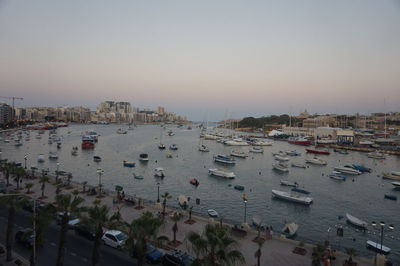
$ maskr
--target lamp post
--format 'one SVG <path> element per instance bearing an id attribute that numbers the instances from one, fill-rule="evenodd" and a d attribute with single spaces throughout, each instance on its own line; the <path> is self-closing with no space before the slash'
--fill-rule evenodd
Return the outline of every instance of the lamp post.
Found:
<path id="1" fill-rule="evenodd" d="M 380 243 L 380 248 L 379 250 L 378 248 L 378 244 L 376 243 L 376 254 L 377 256 L 378 249 L 379 251 L 380 255 L 381 254 L 385 253 L 383 251 L 383 236 L 384 228 L 386 225 L 384 221 L 380 221 L 379 224 L 381 228 L 381 233 L 380 231 L 381 236 Z M 374 220 L 371 224 L 374 228 L 378 225 L 377 224 Z M 395 229 L 393 228 L 395 227 L 391 224 L 387 227 L 391 230 Z M 376 260 L 376 256 L 375 257 L 375 262 Z"/>
<path id="2" fill-rule="evenodd" d="M 157 182 L 157 203 L 160 203 L 160 193 L 159 195 L 160 184 L 161 183 Z"/>
<path id="3" fill-rule="evenodd" d="M 57 164 L 56 171 L 56 183 L 58 183 L 58 179 L 59 171 L 60 164 L 58 161 L 57 163 L 56 166 Z"/>
<path id="4" fill-rule="evenodd" d="M 247 197 L 245 193 L 242 195 L 242 197 L 244 204 L 244 224 L 246 224 L 247 212 Z"/>
<path id="5" fill-rule="evenodd" d="M 27 169 L 27 159 L 28 155 L 26 154 L 25 153 L 24 160 L 24 168 Z"/>
<path id="6" fill-rule="evenodd" d="M 98 170 L 97 168 L 97 172 L 99 176 L 99 194 L 101 194 L 101 177 L 103 173 L 104 175 L 104 170 L 103 170 L 99 168 Z"/>

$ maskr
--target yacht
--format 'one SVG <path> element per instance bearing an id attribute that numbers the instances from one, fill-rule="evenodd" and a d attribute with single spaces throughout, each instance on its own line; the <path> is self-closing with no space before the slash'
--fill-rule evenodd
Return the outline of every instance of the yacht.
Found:
<path id="1" fill-rule="evenodd" d="M 262 147 L 258 146 L 252 146 L 251 148 L 250 146 L 249 152 L 258 153 L 263 153 L 264 151 Z"/>
<path id="2" fill-rule="evenodd" d="M 248 146 L 249 144 L 245 141 L 243 139 L 239 138 L 239 139 L 228 140 L 224 142 L 225 145 L 232 146 Z"/>
<path id="3" fill-rule="evenodd" d="M 227 179 L 233 179 L 235 178 L 235 174 L 232 172 L 227 171 L 223 169 L 209 169 L 209 175 L 212 175 L 226 178 Z"/>
<path id="4" fill-rule="evenodd" d="M 213 157 L 215 162 L 218 162 L 228 164 L 234 164 L 236 163 L 235 159 L 232 158 L 226 155 L 214 155 L 214 157 Z"/>
<path id="5" fill-rule="evenodd" d="M 57 160 L 58 158 L 58 154 L 55 152 L 49 152 L 49 157 L 48 155 L 49 159 L 53 160 Z"/>
<path id="6" fill-rule="evenodd" d="M 248 157 L 248 154 L 242 151 L 232 150 L 230 154 L 230 155 L 235 157 L 244 158 Z"/>
<path id="7" fill-rule="evenodd" d="M 282 161 L 289 161 L 290 160 L 289 157 L 277 155 L 273 156 L 275 157 L 275 160 Z"/>
<path id="8" fill-rule="evenodd" d="M 282 163 L 276 163 L 272 165 L 274 170 L 276 170 L 282 172 L 289 172 L 289 170 L 286 164 Z"/>
<path id="9" fill-rule="evenodd" d="M 311 204 L 313 200 L 311 197 L 303 196 L 299 195 L 298 193 L 294 193 L 276 190 L 272 190 L 272 193 L 273 197 L 284 200 L 302 204 L 309 205 Z"/>
<path id="10" fill-rule="evenodd" d="M 37 161 L 40 163 L 43 163 L 45 160 L 44 154 L 39 154 L 38 157 Z"/>
<path id="11" fill-rule="evenodd" d="M 142 162 L 148 162 L 149 160 L 148 154 L 147 153 L 143 153 L 139 155 L 139 161 Z"/>
<path id="12" fill-rule="evenodd" d="M 377 152 L 371 152 L 366 155 L 370 158 L 377 159 L 385 159 L 385 155 L 383 153 Z"/>
<path id="13" fill-rule="evenodd" d="M 335 167 L 334 170 L 340 172 L 344 174 L 355 175 L 360 175 L 362 172 L 358 170 L 348 167 L 344 166 L 338 166 L 340 167 Z"/>
<path id="14" fill-rule="evenodd" d="M 118 134 L 127 134 L 127 131 L 125 129 L 119 128 L 117 131 Z"/>

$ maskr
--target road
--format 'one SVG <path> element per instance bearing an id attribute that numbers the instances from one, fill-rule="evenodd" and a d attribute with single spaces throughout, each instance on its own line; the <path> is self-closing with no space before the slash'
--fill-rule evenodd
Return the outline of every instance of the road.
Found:
<path id="1" fill-rule="evenodd" d="M 64 266 L 85 266 L 90 265 L 93 242 L 75 234 L 73 230 L 70 230 L 67 235 L 67 246 Z M 45 239 L 46 239 L 43 247 L 38 249 L 37 254 L 37 265 L 55 265 L 57 256 L 58 249 L 57 249 L 59 238 L 59 226 L 54 222 L 44 230 Z M 123 252 L 107 246 L 102 246 L 100 254 L 101 258 L 101 265 L 111 265 L 128 266 L 136 265 L 136 261 Z M 32 227 L 31 222 L 31 213 L 24 211 L 18 211 L 16 215 L 14 230 L 14 236 L 16 231 L 23 228 Z M 0 207 L 0 242 L 5 245 L 7 218 L 7 211 L 4 207 Z M 29 260 L 31 250 L 15 242 L 13 246 L 13 250 L 28 260 Z"/>

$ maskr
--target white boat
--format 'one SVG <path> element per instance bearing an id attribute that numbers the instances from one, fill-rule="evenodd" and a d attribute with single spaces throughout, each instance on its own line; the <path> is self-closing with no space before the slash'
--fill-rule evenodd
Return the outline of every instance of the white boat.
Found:
<path id="1" fill-rule="evenodd" d="M 16 143 L 14 145 L 18 147 L 18 146 L 22 146 L 22 141 L 20 139 L 16 139 L 14 142 Z"/>
<path id="2" fill-rule="evenodd" d="M 296 162 L 292 162 L 291 165 L 293 167 L 302 168 L 306 168 L 306 165 L 302 163 Z"/>
<path id="3" fill-rule="evenodd" d="M 224 144 L 230 146 L 249 146 L 249 144 L 247 142 L 240 138 L 241 139 L 237 139 L 229 140 L 225 141 Z"/>
<path id="4" fill-rule="evenodd" d="M 295 187 L 299 186 L 298 185 L 298 184 L 297 182 L 293 182 L 286 180 L 280 180 L 280 184 L 284 186 Z"/>
<path id="5" fill-rule="evenodd" d="M 397 176 L 399 176 L 400 178 L 400 171 L 392 171 L 391 174 Z"/>
<path id="6" fill-rule="evenodd" d="M 161 178 L 165 177 L 164 170 L 163 168 L 159 167 L 157 168 L 155 168 L 154 172 L 154 176 L 157 177 L 161 177 Z"/>
<path id="7" fill-rule="evenodd" d="M 383 153 L 377 152 L 371 152 L 366 155 L 370 158 L 377 159 L 385 159 L 385 155 Z"/>
<path id="8" fill-rule="evenodd" d="M 281 172 L 289 172 L 289 169 L 286 164 L 280 163 L 276 163 L 271 166 L 273 166 L 273 170 L 274 169 Z"/>
<path id="9" fill-rule="evenodd" d="M 49 159 L 53 160 L 57 160 L 58 158 L 58 154 L 55 152 L 49 152 L 49 157 L 48 155 Z"/>
<path id="10" fill-rule="evenodd" d="M 373 249 L 379 252 L 381 252 L 385 254 L 387 254 L 391 252 L 391 250 L 390 248 L 375 242 L 368 240 L 367 240 L 366 244 L 368 248 Z"/>
<path id="11" fill-rule="evenodd" d="M 313 158 L 304 160 L 307 162 L 305 163 L 308 163 L 318 165 L 326 165 L 327 163 L 327 162 L 321 159 L 315 157 Z"/>
<path id="12" fill-rule="evenodd" d="M 180 195 L 178 198 L 178 202 L 181 207 L 185 209 L 188 207 L 189 199 L 188 197 L 184 195 Z"/>
<path id="13" fill-rule="evenodd" d="M 41 139 L 42 138 L 40 134 L 38 134 L 34 137 L 37 139 Z"/>
<path id="14" fill-rule="evenodd" d="M 5 143 L 9 143 L 10 141 L 10 140 L 6 138 L 2 141 Z"/>
<path id="15" fill-rule="evenodd" d="M 264 140 L 257 140 L 253 142 L 253 145 L 258 146 L 272 146 L 273 144 L 273 142 Z"/>
<path id="16" fill-rule="evenodd" d="M 330 173 L 329 176 L 331 178 L 337 180 L 344 181 L 346 180 L 346 176 L 341 175 L 341 172 L 336 171 L 332 171 L 331 175 Z"/>
<path id="17" fill-rule="evenodd" d="M 277 198 L 280 199 L 289 201 L 302 204 L 309 205 L 312 203 L 313 199 L 310 197 L 302 196 L 297 193 L 292 193 L 283 191 L 273 190 L 272 191 L 272 195 Z"/>
<path id="18" fill-rule="evenodd" d="M 258 153 L 263 153 L 264 151 L 262 147 L 258 146 L 252 146 L 251 148 L 250 146 L 249 152 Z"/>
<path id="19" fill-rule="evenodd" d="M 285 224 L 285 225 L 281 231 L 282 235 L 286 237 L 287 238 L 293 238 L 296 234 L 299 227 L 297 223 L 291 222 L 293 223 L 289 223 Z"/>
<path id="20" fill-rule="evenodd" d="M 213 158 L 215 162 L 218 162 L 226 164 L 234 164 L 236 163 L 235 159 L 231 158 L 230 156 L 224 155 L 218 154 L 220 155 L 214 155 Z"/>
<path id="21" fill-rule="evenodd" d="M 287 157 L 279 155 L 275 155 L 274 158 L 275 156 L 275 160 L 282 161 L 289 161 L 290 160 L 289 157 Z"/>
<path id="22" fill-rule="evenodd" d="M 127 131 L 125 129 L 119 128 L 117 131 L 118 134 L 127 134 Z"/>
<path id="23" fill-rule="evenodd" d="M 248 157 L 248 154 L 243 151 L 232 150 L 230 154 L 230 155 L 235 157 L 244 158 Z"/>
<path id="24" fill-rule="evenodd" d="M 218 213 L 214 210 L 212 209 L 208 209 L 207 212 L 210 217 L 218 217 Z"/>
<path id="25" fill-rule="evenodd" d="M 76 156 L 77 154 L 77 150 L 72 150 L 71 153 L 72 156 Z"/>
<path id="26" fill-rule="evenodd" d="M 208 172 L 209 170 L 209 175 L 211 175 L 223 177 L 227 179 L 234 179 L 236 177 L 234 173 L 232 172 L 227 171 L 223 169 L 209 169 Z"/>
<path id="27" fill-rule="evenodd" d="M 398 180 L 400 180 L 400 176 L 397 176 L 390 173 L 383 173 L 382 176 L 383 179 Z"/>
<path id="28" fill-rule="evenodd" d="M 149 160 L 148 154 L 147 153 L 143 153 L 139 155 L 139 161 L 144 162 L 148 162 Z"/>
<path id="29" fill-rule="evenodd" d="M 218 139 L 218 136 L 213 135 L 209 134 L 205 134 L 204 137 L 205 140 L 214 140 Z"/>
<path id="30" fill-rule="evenodd" d="M 340 172 L 344 174 L 355 175 L 360 175 L 362 172 L 358 170 L 348 167 L 344 166 L 338 166 L 340 167 L 335 167 L 334 170 Z"/>
<path id="31" fill-rule="evenodd" d="M 396 188 L 400 188 L 400 182 L 392 182 L 391 184 Z"/>
<path id="32" fill-rule="evenodd" d="M 37 161 L 40 163 L 43 163 L 45 160 L 44 154 L 39 154 L 38 157 Z"/>
<path id="33" fill-rule="evenodd" d="M 347 213 L 346 214 L 346 218 L 348 222 L 354 225 L 365 229 L 366 228 L 367 228 L 368 223 L 362 220 Z"/>

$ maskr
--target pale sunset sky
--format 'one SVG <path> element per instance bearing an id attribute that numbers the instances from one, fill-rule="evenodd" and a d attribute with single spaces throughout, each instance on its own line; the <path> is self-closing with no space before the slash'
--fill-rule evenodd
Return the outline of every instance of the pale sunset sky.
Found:
<path id="1" fill-rule="evenodd" d="M 155 108 L 160 106 L 194 120 L 220 120 L 226 115 L 236 118 L 286 113 L 297 114 L 306 108 L 312 113 L 367 113 L 379 111 L 400 111 L 400 0 L 343 0 L 325 1 L 317 0 L 267 1 L 203 0 L 199 1 L 149 0 L 136 1 L 132 0 L 70 0 L 66 1 L 46 0 L 0 0 L 0 96 L 24 97 L 24 101 L 17 101 L 17 106 L 74 106 L 81 105 L 93 108 L 104 100 L 127 101 L 140 108 Z"/>

